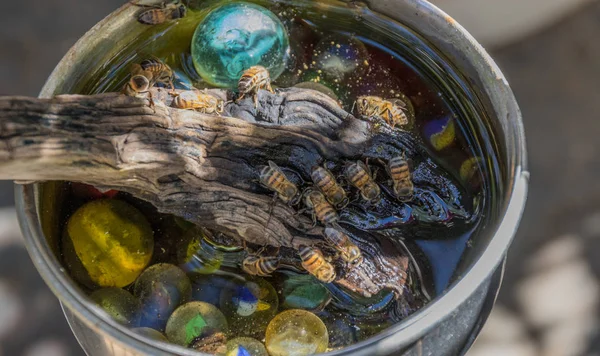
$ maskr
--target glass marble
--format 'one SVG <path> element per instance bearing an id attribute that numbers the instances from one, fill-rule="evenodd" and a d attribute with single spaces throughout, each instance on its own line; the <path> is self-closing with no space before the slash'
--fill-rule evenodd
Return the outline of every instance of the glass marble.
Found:
<path id="1" fill-rule="evenodd" d="M 202 302 L 190 302 L 179 307 L 171 316 L 168 321 L 166 328 L 166 335 L 170 342 L 186 347 L 196 339 L 210 331 L 211 333 L 218 332 L 227 332 L 228 328 L 227 318 L 213 305 Z"/>
<path id="2" fill-rule="evenodd" d="M 147 338 L 158 341 L 168 342 L 168 340 L 164 334 L 157 330 L 151 328 L 145 327 L 140 327 L 138 328 L 133 328 L 132 331 Z"/>
<path id="3" fill-rule="evenodd" d="M 219 305 L 220 301 L 220 297 L 223 290 L 235 288 L 236 282 L 229 277 L 221 276 L 213 274 L 214 275 L 199 275 L 201 274 L 191 276 L 192 288 L 192 301 L 201 301 L 215 305 Z"/>
<path id="4" fill-rule="evenodd" d="M 363 43 L 357 39 L 336 34 L 325 37 L 318 43 L 314 51 L 313 62 L 319 73 L 330 79 L 338 82 L 342 82 L 348 79 L 351 75 L 357 77 L 365 73 L 369 65 L 369 54 L 367 49 Z"/>
<path id="5" fill-rule="evenodd" d="M 309 89 L 313 90 L 318 91 L 328 96 L 337 101 L 339 100 L 339 98 L 335 92 L 331 89 L 325 85 L 323 84 L 311 81 L 306 81 L 308 82 L 302 82 L 295 85 L 294 87 L 305 89 Z"/>
<path id="6" fill-rule="evenodd" d="M 471 185 L 475 187 L 479 186 L 481 183 L 481 176 L 476 173 L 480 172 L 481 166 L 483 162 L 482 158 L 478 157 L 470 157 L 463 162 L 460 167 L 460 176 L 461 180 L 465 183 L 469 183 Z"/>
<path id="7" fill-rule="evenodd" d="M 187 231 L 181 239 L 181 242 L 177 244 L 178 263 L 187 273 L 208 274 L 213 273 L 219 269 L 223 261 L 223 252 L 217 249 L 206 241 L 206 236 L 200 228 L 195 227 Z"/>
<path id="8" fill-rule="evenodd" d="M 154 239 L 151 227 L 144 215 L 131 205 L 122 201 L 113 199 L 102 199 L 90 202 L 82 206 L 71 216 L 64 231 L 63 244 L 63 254 L 67 266 L 71 271 L 73 276 L 81 283 L 89 287 L 96 285 L 102 287 L 123 287 L 133 283 L 149 263 L 152 257 Z"/>
<path id="9" fill-rule="evenodd" d="M 191 283 L 185 272 L 176 266 L 168 264 L 157 264 L 150 267 L 142 273 L 136 282 L 134 288 L 134 295 L 139 298 L 141 305 L 140 314 L 141 318 L 140 323 L 141 326 L 150 327 L 159 330 L 164 330 L 170 316 L 175 310 L 179 306 L 191 300 Z"/>
<path id="10" fill-rule="evenodd" d="M 255 339 L 246 337 L 239 337 L 231 340 L 227 342 L 226 346 L 227 348 L 226 352 L 221 355 L 225 356 L 268 356 L 267 351 L 263 343 Z"/>
<path id="11" fill-rule="evenodd" d="M 266 331 L 266 348 L 271 356 L 298 356 L 311 355 L 327 351 L 329 338 L 327 328 L 321 319 L 311 312 L 296 309 L 285 311 L 277 315 L 269 324 Z"/>
<path id="12" fill-rule="evenodd" d="M 311 311 L 313 312 L 322 310 L 331 300 L 331 295 L 328 289 L 320 283 L 316 282 L 313 276 L 304 274 L 300 275 L 296 274 L 289 274 L 282 284 L 282 309 L 301 309 Z"/>
<path id="13" fill-rule="evenodd" d="M 90 298 L 103 309 L 116 321 L 127 326 L 137 326 L 138 318 L 139 301 L 130 293 L 123 289 L 114 287 L 100 289 L 94 292 L 90 296 Z"/>
<path id="14" fill-rule="evenodd" d="M 432 120 L 427 123 L 424 128 L 424 132 L 430 143 L 436 151 L 440 151 L 449 147 L 455 142 L 456 138 L 456 130 L 454 120 L 450 117 L 445 117 L 438 120 Z"/>
<path id="15" fill-rule="evenodd" d="M 269 70 L 273 81 L 283 72 L 289 52 L 289 39 L 285 27 L 277 17 L 270 11 L 258 5 L 242 2 L 234 2 L 217 8 L 207 15 L 198 26 L 192 41 L 192 57 L 195 69 L 202 78 L 211 85 L 228 88 L 235 88 L 244 70 L 256 65 L 261 65 Z"/>
<path id="16" fill-rule="evenodd" d="M 358 327 L 356 321 L 348 313 L 332 312 L 326 310 L 318 313 L 317 315 L 324 323 L 327 327 L 329 339 L 328 351 L 345 347 L 355 343 L 358 341 L 357 334 L 357 330 L 361 327 Z"/>
<path id="17" fill-rule="evenodd" d="M 273 286 L 268 282 L 261 278 L 250 277 L 246 278 L 238 278 L 232 279 L 233 285 L 223 290 L 220 296 L 220 309 L 226 316 L 233 334 L 239 336 L 247 336 L 261 338 L 264 336 L 264 332 L 269 322 L 275 315 L 277 311 L 279 303 L 277 294 Z"/>

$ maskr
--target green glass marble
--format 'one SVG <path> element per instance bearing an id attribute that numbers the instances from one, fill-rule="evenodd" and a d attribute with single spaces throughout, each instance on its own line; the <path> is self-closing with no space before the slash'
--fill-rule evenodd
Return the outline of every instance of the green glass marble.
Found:
<path id="1" fill-rule="evenodd" d="M 198 26 L 192 41 L 192 57 L 195 68 L 200 76 L 208 83 L 215 86 L 230 88 L 236 87 L 240 77 L 245 70 L 256 65 L 261 65 L 269 70 L 273 81 L 283 72 L 289 51 L 289 39 L 285 27 L 277 17 L 270 11 L 258 5 L 242 2 L 234 2 L 217 8 L 207 15 Z"/>
<path id="2" fill-rule="evenodd" d="M 266 331 L 266 348 L 271 356 L 298 356 L 311 355 L 327 351 L 329 338 L 327 328 L 321 319 L 314 314 L 307 311 L 297 309 L 285 311 L 279 314 L 270 322 Z"/>
<path id="3" fill-rule="evenodd" d="M 216 332 L 227 332 L 228 328 L 228 324 L 224 315 L 214 306 L 210 304 L 202 302 L 190 302 L 179 307 L 171 316 L 168 321 L 166 328 L 166 335 L 170 342 L 186 347 L 191 344 L 194 340 L 210 331 L 211 333 Z"/>
<path id="4" fill-rule="evenodd" d="M 132 331 L 147 338 L 158 341 L 168 342 L 168 340 L 164 334 L 157 330 L 150 328 L 145 327 L 141 327 L 139 328 L 133 328 Z"/>
<path id="5" fill-rule="evenodd" d="M 277 294 L 273 286 L 264 279 L 248 277 L 247 279 L 237 278 L 232 279 L 234 284 L 223 290 L 220 296 L 220 309 L 226 316 L 229 322 L 230 328 L 233 334 L 239 336 L 247 336 L 259 338 L 264 337 L 265 330 L 269 322 L 275 315 L 277 311 L 279 303 Z"/>
<path id="6" fill-rule="evenodd" d="M 103 309 L 116 321 L 127 326 L 136 326 L 138 321 L 138 316 L 137 312 L 139 308 L 139 301 L 128 292 L 120 288 L 113 287 L 109 288 L 103 288 L 91 293 L 90 298 Z"/>
<path id="7" fill-rule="evenodd" d="M 167 320 L 177 307 L 191 300 L 191 282 L 185 273 L 179 268 L 173 265 L 167 264 L 156 264 L 145 270 L 135 283 L 134 290 L 134 295 L 140 299 L 141 304 L 140 317 L 141 315 L 140 325 L 153 328 L 159 330 L 164 330 Z"/>
<path id="8" fill-rule="evenodd" d="M 227 348 L 226 352 L 220 355 L 229 356 L 268 356 L 268 353 L 263 343 L 255 339 L 246 337 L 238 337 L 227 342 L 226 346 Z"/>

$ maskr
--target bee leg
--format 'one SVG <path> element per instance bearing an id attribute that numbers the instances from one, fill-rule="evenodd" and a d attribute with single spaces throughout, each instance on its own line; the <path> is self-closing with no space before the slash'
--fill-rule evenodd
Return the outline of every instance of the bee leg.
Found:
<path id="1" fill-rule="evenodd" d="M 270 83 L 267 83 L 266 88 L 269 92 L 273 94 L 275 93 Z"/>
<path id="2" fill-rule="evenodd" d="M 258 93 L 257 91 L 254 95 L 254 104 L 256 110 L 258 107 Z"/>
<path id="3" fill-rule="evenodd" d="M 246 93 L 242 93 L 235 101 L 237 103 L 238 103 L 245 97 Z"/>
<path id="4" fill-rule="evenodd" d="M 172 79 L 169 79 L 169 81 L 168 85 L 170 86 L 171 90 L 170 95 L 174 96 L 178 95 L 175 91 L 175 89 L 174 84 Z"/>
<path id="5" fill-rule="evenodd" d="M 379 167 L 375 167 L 374 171 L 373 169 L 373 174 L 372 176 L 373 180 L 376 180 L 378 172 L 379 172 Z"/>
<path id="6" fill-rule="evenodd" d="M 134 1 L 136 0 L 131 0 L 130 3 L 131 4 L 138 7 L 147 8 L 164 9 L 166 6 L 166 2 L 163 2 L 159 5 L 150 5 L 140 4 L 138 3 L 142 0 Z"/>
<path id="7" fill-rule="evenodd" d="M 277 199 L 278 195 L 279 194 L 275 193 L 269 208 L 269 216 L 266 223 L 265 228 L 265 233 L 268 228 L 272 215 L 273 209 Z"/>
<path id="8" fill-rule="evenodd" d="M 298 216 L 306 212 L 307 211 L 309 210 L 306 208 L 302 208 L 304 209 L 301 209 L 295 212 L 294 215 L 297 216 Z"/>

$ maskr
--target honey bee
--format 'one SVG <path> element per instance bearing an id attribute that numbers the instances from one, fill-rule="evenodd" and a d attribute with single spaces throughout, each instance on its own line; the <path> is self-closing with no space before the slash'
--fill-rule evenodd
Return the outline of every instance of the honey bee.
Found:
<path id="1" fill-rule="evenodd" d="M 345 175 L 353 186 L 360 190 L 360 193 L 363 199 L 370 202 L 376 201 L 380 194 L 380 188 L 373 179 L 370 168 L 361 161 L 356 162 L 348 165 L 345 170 Z"/>
<path id="2" fill-rule="evenodd" d="M 407 104 L 402 99 L 391 99 L 387 100 L 376 96 L 361 96 L 356 100 L 355 104 L 358 110 L 359 115 L 370 117 L 377 116 L 382 118 L 388 124 L 392 127 L 409 124 L 409 120 Z"/>
<path id="3" fill-rule="evenodd" d="M 280 261 L 278 257 L 266 257 L 252 256 L 253 255 L 246 257 L 242 263 L 242 269 L 247 273 L 251 275 L 255 275 L 263 277 L 269 276 L 276 271 L 279 266 L 279 261 Z"/>
<path id="4" fill-rule="evenodd" d="M 143 70 L 139 64 L 135 64 L 132 69 L 131 76 L 130 80 L 126 83 L 122 91 L 122 93 L 128 96 L 137 97 L 149 97 L 151 106 L 154 106 L 154 102 L 152 100 L 152 95 L 149 90 L 154 84 L 154 77 L 152 73 L 148 71 Z"/>
<path id="5" fill-rule="evenodd" d="M 391 159 L 386 167 L 388 173 L 392 179 L 393 183 L 393 190 L 397 198 L 403 202 L 412 200 L 414 188 L 411 176 L 410 168 L 406 159 L 403 154 L 402 156 L 398 156 Z"/>
<path id="6" fill-rule="evenodd" d="M 260 173 L 260 183 L 278 194 L 276 195 L 285 203 L 293 205 L 296 201 L 296 199 L 299 195 L 299 191 L 295 184 L 289 181 L 285 175 L 277 165 L 273 162 L 269 161 L 267 166 L 262 169 Z"/>
<path id="7" fill-rule="evenodd" d="M 347 205 L 349 200 L 344 190 L 337 182 L 333 174 L 328 170 L 322 167 L 318 166 L 312 169 L 311 177 L 314 183 L 323 193 L 329 202 L 338 208 L 342 208 Z"/>
<path id="8" fill-rule="evenodd" d="M 178 2 L 180 1 L 176 1 L 169 4 L 163 3 L 157 6 L 134 4 L 137 6 L 149 8 L 150 9 L 144 10 L 137 15 L 137 19 L 140 23 L 148 25 L 156 25 L 164 23 L 169 20 L 173 20 L 180 19 L 186 16 L 187 10 L 186 6 Z"/>
<path id="9" fill-rule="evenodd" d="M 313 220 L 318 219 L 322 224 L 326 225 L 332 225 L 338 221 L 338 215 L 334 207 L 330 204 L 322 193 L 316 190 L 308 189 L 305 193 L 305 203 L 308 208 L 312 210 L 313 214 Z"/>
<path id="10" fill-rule="evenodd" d="M 206 114 L 222 114 L 224 110 L 224 100 L 216 98 L 206 93 L 192 91 L 188 91 L 175 95 L 172 105 L 173 107 L 181 109 L 194 110 Z"/>
<path id="11" fill-rule="evenodd" d="M 364 259 L 360 250 L 350 239 L 346 234 L 336 229 L 330 227 L 326 227 L 324 232 L 327 240 L 333 245 L 336 249 L 340 253 L 343 260 L 349 263 L 353 266 L 359 266 L 364 260 Z"/>
<path id="12" fill-rule="evenodd" d="M 253 94 L 254 98 L 255 107 L 258 107 L 258 90 L 262 89 L 267 90 L 272 93 L 274 92 L 271 86 L 271 80 L 270 75 L 268 71 L 265 67 L 261 66 L 253 66 L 244 72 L 241 77 L 238 84 L 238 89 L 241 96 L 236 100 L 238 101 L 242 100 L 246 95 Z"/>
<path id="13" fill-rule="evenodd" d="M 140 65 L 144 71 L 147 71 L 152 73 L 156 83 L 167 85 L 174 91 L 173 78 L 173 72 L 171 68 L 166 64 L 156 57 L 152 57 L 141 62 Z"/>
<path id="14" fill-rule="evenodd" d="M 330 283 L 334 281 L 336 277 L 336 273 L 334 267 L 325 258 L 322 252 L 317 248 L 304 246 L 300 248 L 299 252 L 302 262 L 302 267 L 308 272 L 324 283 Z"/>

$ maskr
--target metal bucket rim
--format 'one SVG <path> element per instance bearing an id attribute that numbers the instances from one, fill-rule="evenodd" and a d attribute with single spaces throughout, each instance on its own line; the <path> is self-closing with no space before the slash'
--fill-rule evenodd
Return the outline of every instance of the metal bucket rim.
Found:
<path id="1" fill-rule="evenodd" d="M 516 112 L 512 115 L 514 125 L 512 134 L 516 137 L 510 143 L 515 167 L 509 192 L 508 203 L 497 228 L 487 247 L 466 273 L 449 287 L 447 291 L 425 307 L 405 320 L 366 340 L 339 350 L 328 353 L 328 355 L 372 355 L 387 352 L 416 341 L 443 320 L 449 317 L 453 311 L 472 295 L 477 288 L 493 273 L 502 260 L 514 236 L 525 204 L 529 174 L 526 169 L 526 151 L 524 133 L 521 116 L 515 103 Z M 55 257 L 43 236 L 36 207 L 36 188 L 32 185 L 22 186 L 16 185 L 17 212 L 28 250 L 36 267 L 46 282 L 63 303 L 90 327 L 107 335 L 117 341 L 144 353 L 153 354 L 158 352 L 188 356 L 199 355 L 199 353 L 177 346 L 147 339 L 110 319 L 106 314 L 98 312 L 100 309 L 85 301 Z M 406 0 L 404 6 L 412 6 L 417 14 L 457 33 L 469 48 L 477 53 L 479 61 L 477 68 L 479 74 L 492 73 L 497 80 L 489 85 L 498 86 L 497 90 L 506 93 L 506 100 L 514 103 L 515 99 L 506 80 L 494 62 L 485 51 L 468 32 L 441 10 L 424 0 Z M 116 17 L 127 15 L 131 10 L 132 4 L 128 3 L 111 14 L 84 35 L 59 63 L 41 92 L 42 97 L 51 96 L 64 76 L 69 72 L 70 63 L 81 54 L 78 50 L 79 45 L 94 39 L 105 25 Z M 401 0 L 390 0 L 381 2 L 393 3 Z"/>

